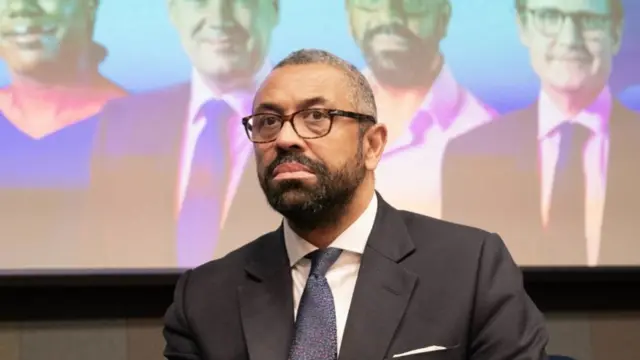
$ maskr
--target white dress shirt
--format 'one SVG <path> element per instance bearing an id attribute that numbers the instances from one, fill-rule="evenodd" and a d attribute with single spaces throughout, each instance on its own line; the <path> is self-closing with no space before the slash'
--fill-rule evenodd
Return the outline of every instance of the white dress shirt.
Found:
<path id="1" fill-rule="evenodd" d="M 389 203 L 396 207 L 437 218 L 441 217 L 441 172 L 443 155 L 449 141 L 495 118 L 496 112 L 483 104 L 470 93 L 458 84 L 448 66 L 444 63 L 430 90 L 426 95 L 416 112 L 412 114 L 408 122 L 409 126 L 396 140 L 389 143 L 376 171 L 376 187 Z M 375 79 L 369 70 L 364 70 L 365 75 L 370 83 L 378 104 L 379 114 L 388 114 L 389 118 L 379 118 L 380 122 L 392 126 L 394 122 L 407 122 L 403 114 L 411 114 L 411 110 L 405 108 L 411 104 L 398 103 L 397 97 L 385 102 L 385 90 Z M 426 118 L 432 119 L 432 125 L 426 128 L 422 139 L 415 142 L 415 132 L 409 129 Z"/>
<path id="2" fill-rule="evenodd" d="M 585 212 L 588 266 L 596 266 L 599 250 L 606 189 L 606 180 L 609 145 L 608 125 L 611 108 L 611 95 L 609 89 L 605 88 L 594 102 L 588 107 L 569 120 L 561 113 L 544 92 L 540 96 L 538 104 L 538 112 L 539 116 L 538 125 L 539 152 L 541 176 L 541 207 L 543 223 L 546 227 L 549 214 L 555 167 L 557 162 L 560 142 L 559 134 L 552 131 L 564 122 L 570 121 L 581 124 L 590 130 L 592 134 L 585 147 L 584 154 L 584 168 L 586 179 L 586 193 Z"/>
<path id="3" fill-rule="evenodd" d="M 198 139 L 204 129 L 206 120 L 200 112 L 201 107 L 207 102 L 214 99 L 224 100 L 234 111 L 234 115 L 227 119 L 229 126 L 227 127 L 230 147 L 231 162 L 230 175 L 226 189 L 223 213 L 220 226 L 224 224 L 226 217 L 244 170 L 245 164 L 252 151 L 252 144 L 247 137 L 241 122 L 242 117 L 251 115 L 254 92 L 270 71 L 271 66 L 266 63 L 256 75 L 254 88 L 221 94 L 217 94 L 206 85 L 203 78 L 197 71 L 193 70 L 191 86 L 189 107 L 185 126 L 179 180 L 178 205 L 182 205 L 189 180 L 193 158 Z"/>
<path id="4" fill-rule="evenodd" d="M 342 249 L 343 251 L 337 260 L 326 273 L 326 277 L 334 298 L 336 316 L 338 352 L 340 349 L 348 314 L 358 275 L 362 255 L 374 224 L 377 211 L 377 196 L 374 195 L 364 213 L 332 243 L 330 247 Z M 310 272 L 311 261 L 304 257 L 318 248 L 300 237 L 290 228 L 287 221 L 284 221 L 284 240 L 291 266 L 293 283 L 294 317 L 296 317 L 299 304 Z"/>

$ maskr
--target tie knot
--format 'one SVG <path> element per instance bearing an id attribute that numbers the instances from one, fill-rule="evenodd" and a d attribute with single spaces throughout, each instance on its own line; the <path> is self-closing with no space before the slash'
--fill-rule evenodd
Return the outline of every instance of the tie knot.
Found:
<path id="1" fill-rule="evenodd" d="M 211 122 L 216 122 L 221 123 L 228 119 L 232 114 L 233 110 L 224 100 L 216 99 L 211 99 L 203 104 L 200 110 L 202 115 L 204 116 L 208 123 Z"/>
<path id="2" fill-rule="evenodd" d="M 311 259 L 312 264 L 310 275 L 324 276 L 330 267 L 333 265 L 340 255 L 342 251 L 341 249 L 333 248 L 328 248 L 324 249 L 319 249 L 306 256 Z"/>
<path id="3" fill-rule="evenodd" d="M 583 147 L 589 138 L 592 134 L 591 130 L 585 126 L 581 124 L 573 122 L 565 122 L 556 128 L 557 133 L 559 134 L 562 142 L 573 144 L 574 146 Z"/>

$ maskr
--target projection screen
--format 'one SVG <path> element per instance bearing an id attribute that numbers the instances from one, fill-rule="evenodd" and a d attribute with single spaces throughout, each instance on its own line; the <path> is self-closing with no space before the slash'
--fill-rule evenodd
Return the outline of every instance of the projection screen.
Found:
<path id="1" fill-rule="evenodd" d="M 283 219 L 268 206 L 257 179 L 252 143 L 247 138 L 240 119 L 250 114 L 254 92 L 278 61 L 299 48 L 325 49 L 351 62 L 365 74 L 375 92 L 379 121 L 389 126 L 389 141 L 376 173 L 377 191 L 395 207 L 500 233 L 517 263 L 523 266 L 640 266 L 640 68 L 637 63 L 640 56 L 640 2 L 633 0 L 310 0 L 0 0 L 0 242 L 0 270 L 10 271 L 189 268 L 219 257 L 278 227 Z M 214 205 L 189 216 L 183 211 L 188 201 L 199 201 L 191 181 L 200 170 L 193 161 L 195 148 L 203 140 L 201 106 L 213 97 L 225 100 L 234 112 L 217 120 L 225 126 L 225 148 L 214 155 L 225 157 L 232 165 L 208 178 L 220 184 Z"/>

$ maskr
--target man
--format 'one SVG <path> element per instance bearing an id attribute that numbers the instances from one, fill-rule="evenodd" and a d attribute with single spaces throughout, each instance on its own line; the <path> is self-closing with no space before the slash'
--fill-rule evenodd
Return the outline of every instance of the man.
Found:
<path id="1" fill-rule="evenodd" d="M 0 89 L 0 212 L 0 241 L 3 250 L 0 254 L 0 268 L 85 267 L 92 265 L 84 255 L 91 251 L 91 245 L 76 232 L 77 225 L 84 222 L 81 204 L 88 186 L 89 171 L 88 160 L 96 124 L 95 119 L 91 119 L 107 101 L 124 95 L 125 91 L 102 75 L 98 68 L 107 55 L 106 49 L 93 41 L 98 0 L 1 0 L 0 5 L 0 55 L 6 66 L 11 83 Z"/>
<path id="2" fill-rule="evenodd" d="M 98 112 L 106 101 L 124 95 L 124 90 L 100 74 L 97 68 L 106 56 L 106 49 L 92 41 L 98 0 L 9 0 L 0 2 L 0 57 L 6 62 L 11 79 L 11 85 L 0 90 L 0 110 L 9 122 L 26 135 L 34 139 L 40 139 L 61 129 L 88 118 Z"/>
<path id="3" fill-rule="evenodd" d="M 368 65 L 364 72 L 373 89 L 378 104 L 380 121 L 388 126 L 390 144 L 385 153 L 377 170 L 377 187 L 390 203 L 401 208 L 430 216 L 439 217 L 441 210 L 441 161 L 446 144 L 451 140 L 490 120 L 494 115 L 494 111 L 478 101 L 472 94 L 458 84 L 439 49 L 440 43 L 446 36 L 451 16 L 451 3 L 447 0 L 404 1 L 392 0 L 346 0 L 353 37 L 363 53 Z M 402 172 L 411 176 L 398 177 Z"/>
<path id="4" fill-rule="evenodd" d="M 637 137 L 640 132 L 640 118 L 613 98 L 607 85 L 613 57 L 619 50 L 624 15 L 620 0 L 518 0 L 517 5 L 521 41 L 529 50 L 532 66 L 540 78 L 542 88 L 538 101 L 530 107 L 506 116 L 471 132 L 451 143 L 445 158 L 443 174 L 443 215 L 445 219 L 481 226 L 500 232 L 510 241 L 507 245 L 520 265 L 628 265 L 640 263 L 640 243 L 634 235 L 638 229 L 636 214 L 640 213 L 640 166 L 634 154 L 640 153 Z"/>
<path id="5" fill-rule="evenodd" d="M 285 218 L 283 225 L 224 257 L 184 273 L 177 285 L 174 302 L 166 313 L 164 334 L 166 341 L 165 355 L 168 360 L 261 359 L 388 359 L 405 355 L 407 359 L 544 359 L 548 337 L 542 316 L 524 291 L 520 273 L 498 235 L 393 208 L 375 190 L 374 173 L 387 143 L 386 125 L 377 123 L 375 99 L 364 76 L 353 66 L 325 51 L 300 49 L 281 61 L 256 93 L 252 114 L 243 120 L 254 146 L 259 181 L 269 204 Z"/>
<path id="6" fill-rule="evenodd" d="M 168 5 L 171 18 L 194 68 L 191 82 L 160 91 L 132 97 L 109 105 L 103 112 L 93 157 L 93 180 L 91 206 L 94 220 L 90 225 L 90 233 L 100 238 L 101 247 L 97 248 L 107 267 L 193 267 L 241 245 L 239 238 L 246 236 L 250 238 L 278 223 L 267 204 L 253 202 L 260 189 L 254 174 L 244 171 L 251 150 L 239 118 L 250 112 L 252 95 L 269 67 L 265 60 L 272 31 L 278 22 L 278 2 L 271 0 L 246 1 L 236 0 L 169 0 Z"/>

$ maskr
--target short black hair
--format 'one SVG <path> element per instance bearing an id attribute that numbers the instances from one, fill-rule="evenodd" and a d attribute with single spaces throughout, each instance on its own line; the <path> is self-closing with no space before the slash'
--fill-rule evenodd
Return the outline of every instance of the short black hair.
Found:
<path id="1" fill-rule="evenodd" d="M 348 80 L 351 93 L 351 99 L 350 99 L 357 111 L 370 116 L 377 117 L 377 110 L 374 95 L 370 85 L 364 76 L 354 65 L 343 59 L 325 50 L 313 49 L 301 49 L 291 53 L 277 64 L 273 70 L 292 65 L 321 64 L 325 64 L 334 67 L 343 72 Z"/>

